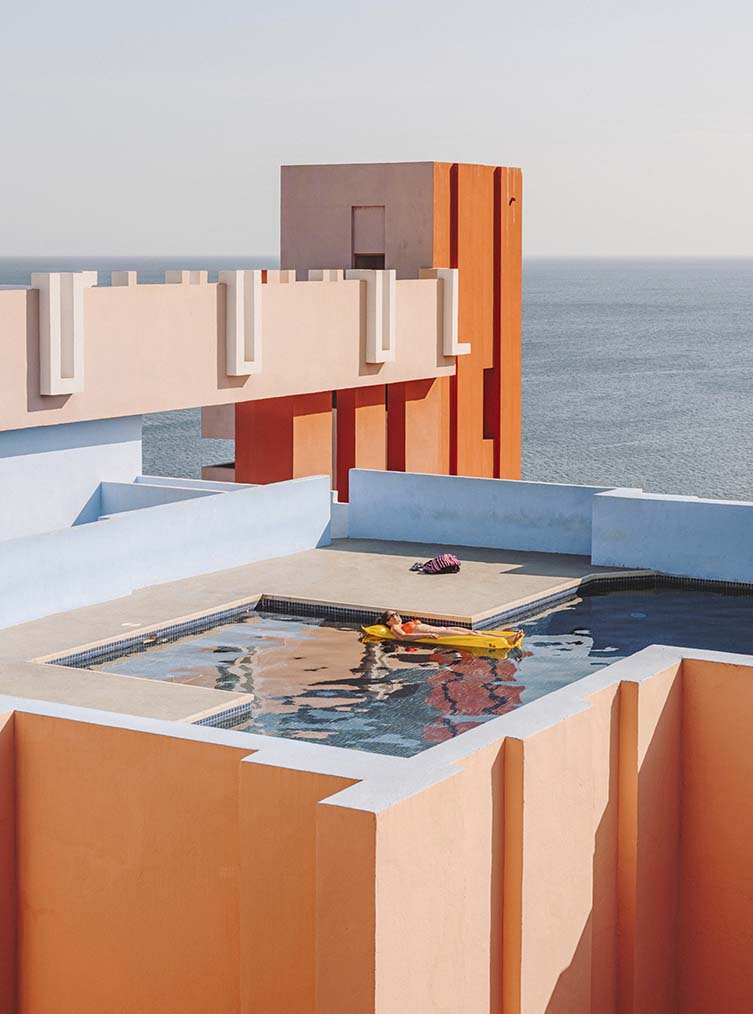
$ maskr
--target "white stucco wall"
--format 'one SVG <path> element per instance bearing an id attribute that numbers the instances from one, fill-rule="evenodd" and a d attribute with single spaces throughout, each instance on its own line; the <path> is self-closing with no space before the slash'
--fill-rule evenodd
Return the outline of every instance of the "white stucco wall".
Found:
<path id="1" fill-rule="evenodd" d="M 369 538 L 557 553 L 591 555 L 592 497 L 606 487 L 580 486 L 355 469 L 350 472 L 349 534 L 350 538 Z"/>
<path id="2" fill-rule="evenodd" d="M 142 416 L 125 417 L 0 432 L 0 541 L 51 531 L 94 520 L 100 512 L 99 485 L 101 481 L 130 482 L 141 472 L 142 442 Z"/>

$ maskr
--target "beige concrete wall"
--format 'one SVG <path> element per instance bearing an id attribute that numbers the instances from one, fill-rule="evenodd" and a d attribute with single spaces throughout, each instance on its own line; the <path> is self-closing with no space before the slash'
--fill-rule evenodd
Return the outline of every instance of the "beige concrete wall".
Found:
<path id="1" fill-rule="evenodd" d="M 419 269 L 433 267 L 434 229 L 434 162 L 412 163 L 317 165 L 282 166 L 281 171 L 281 264 L 303 273 L 311 268 L 353 268 L 352 208 L 385 206 L 385 267 L 397 269 L 397 278 L 416 278 Z"/>
<path id="2" fill-rule="evenodd" d="M 34 290 L 0 290 L 0 346 L 3 350 L 3 368 L 0 372 L 0 430 L 201 406 L 216 405 L 447 375 L 454 373 L 454 360 L 443 357 L 437 306 L 437 281 L 413 279 L 397 283 L 396 360 L 382 364 L 365 363 L 365 286 L 357 281 L 321 282 L 263 285 L 262 368 L 251 377 L 231 377 L 226 374 L 224 287 L 216 284 L 116 286 L 84 289 L 84 383 L 79 394 L 41 396 L 39 378 L 38 293 Z"/>

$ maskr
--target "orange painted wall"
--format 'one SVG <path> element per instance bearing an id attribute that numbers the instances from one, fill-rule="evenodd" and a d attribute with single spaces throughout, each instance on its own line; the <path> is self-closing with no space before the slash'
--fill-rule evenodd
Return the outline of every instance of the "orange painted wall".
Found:
<path id="1" fill-rule="evenodd" d="M 676 1010 L 675 983 L 679 853 L 681 810 L 680 768 L 682 680 L 677 665 L 642 682 L 622 685 L 621 727 L 622 787 L 620 798 L 620 888 L 622 953 L 620 967 L 620 993 L 623 1004 L 622 1014 L 641 1014 L 647 1010 L 670 1013 Z"/>
<path id="2" fill-rule="evenodd" d="M 432 187 L 431 213 L 417 216 L 411 237 L 412 269 L 418 270 L 420 248 L 431 248 L 432 267 L 459 267 L 459 340 L 471 342 L 471 354 L 457 358 L 457 376 L 389 384 L 386 450 L 382 409 L 383 387 L 338 391 L 336 484 L 342 501 L 348 499 L 347 474 L 351 466 L 519 479 L 521 450 L 521 248 L 522 182 L 520 169 L 433 162 L 430 174 L 425 168 L 391 166 L 308 167 L 287 170 L 291 181 L 298 175 L 301 186 L 316 186 L 317 201 L 306 198 L 303 218 L 292 215 L 282 233 L 291 249 L 298 249 L 298 268 L 321 266 L 317 243 L 299 241 L 292 234 L 294 221 L 330 239 L 322 241 L 331 252 L 335 232 L 339 237 L 339 264 L 350 241 L 350 213 L 341 188 L 367 186 L 371 202 L 397 200 L 386 181 L 423 180 Z M 324 406 L 298 413 L 299 398 L 236 406 L 236 479 L 247 482 L 268 482 L 323 471 L 328 452 Z M 297 196 L 288 189 L 292 209 Z M 330 189 L 332 202 L 322 201 Z"/>
<path id="3" fill-rule="evenodd" d="M 239 403 L 235 405 L 235 478 L 237 482 L 256 483 L 270 483 L 308 475 L 332 473 L 332 427 L 331 392 L 304 395 Z"/>
<path id="4" fill-rule="evenodd" d="M 17 1014 L 17 927 L 15 839 L 16 830 L 15 781 L 16 774 L 15 754 L 14 715 L 0 713 L 0 1014 Z"/>
<path id="5" fill-rule="evenodd" d="M 495 443 L 495 476 L 508 479 L 519 479 L 521 472 L 521 399 L 522 365 L 521 331 L 522 323 L 522 172 L 517 168 L 499 167 L 495 171 L 495 334 L 494 369 L 495 387 L 499 394 L 499 431 Z"/>
<path id="6" fill-rule="evenodd" d="M 436 162 L 434 178 L 434 265 L 460 268 L 459 309 L 459 340 L 472 342 L 472 354 L 457 358 L 457 375 L 449 381 L 451 400 L 448 420 L 450 431 L 450 471 L 455 474 L 510 478 L 520 478 L 521 434 L 521 238 L 522 176 L 519 169 Z"/>
<path id="7" fill-rule="evenodd" d="M 406 1007 L 391 1008 L 377 996 L 376 969 L 378 958 L 376 946 L 377 900 L 376 847 L 376 814 L 366 810 L 358 810 L 324 802 L 317 807 L 316 840 L 317 864 L 316 899 L 316 1012 L 320 1014 L 386 1014 L 410 1009 Z"/>
<path id="8" fill-rule="evenodd" d="M 239 908 L 238 765 L 247 751 L 16 712 L 20 961 L 20 1008 L 38 1014 L 97 1014 L 117 1010 L 154 1014 L 175 1011 L 184 1014 L 236 1014 L 239 1010 L 238 944 Z"/>
<path id="9" fill-rule="evenodd" d="M 382 469 L 387 468 L 387 422 L 386 387 L 346 389 L 337 392 L 336 472 L 338 496 L 341 502 L 348 500 L 348 472 L 352 467 Z"/>
<path id="10" fill-rule="evenodd" d="M 352 780 L 254 763 L 241 764 L 240 802 L 241 824 L 241 1010 L 269 1014 L 315 1014 L 317 975 L 317 874 L 317 802 L 351 784 Z M 334 978 L 334 995 L 338 995 L 340 980 L 350 974 L 338 958 L 330 973 Z M 340 869 L 339 875 L 347 885 L 357 871 Z M 334 1014 L 336 1008 L 325 1007 L 320 1009 Z M 330 899 L 322 899 L 323 907 L 330 903 Z"/>
<path id="11" fill-rule="evenodd" d="M 274 766 L 284 749 L 243 762 L 248 750 L 24 713 L 0 717 L 0 1011 L 4 1014 L 99 1014 L 108 1010 L 192 1014 L 401 1014 L 405 1011 L 478 1014 L 736 1014 L 753 1010 L 750 956 L 753 945 L 753 760 L 747 747 L 753 715 L 753 684 L 750 667 L 689 660 L 615 683 L 580 700 L 571 689 L 559 717 L 555 707 L 510 717 L 518 735 L 488 743 L 464 757 L 439 749 L 427 765 L 374 773 L 371 785 L 358 785 L 359 778 Z M 19 1003 L 12 998 L 16 897 L 19 929 Z M 316 764 L 310 747 L 299 755 Z"/>
<path id="12" fill-rule="evenodd" d="M 500 1011 L 502 958 L 501 933 L 503 824 L 501 743 L 497 742 L 459 763 L 457 773 L 377 814 L 376 981 L 380 1012 L 407 1011 L 463 1012 L 467 1014 L 489 1014 Z M 397 918 L 401 932 L 394 932 Z"/>
<path id="13" fill-rule="evenodd" d="M 750 969 L 753 952 L 753 755 L 750 750 L 753 689 L 750 668 L 739 666 L 720 667 L 706 662 L 686 660 L 683 664 L 682 751 L 682 789 L 683 811 L 681 859 L 682 894 L 680 907 L 678 969 L 679 1009 L 682 1014 L 709 1014 L 715 1012 L 753 1011 L 753 976 Z"/>
<path id="14" fill-rule="evenodd" d="M 505 798 L 524 811 L 510 822 L 520 839 L 510 841 L 511 852 L 520 858 L 505 869 L 504 903 L 512 902 L 512 911 L 505 923 L 505 1014 L 541 1014 L 545 1011 L 616 1014 L 616 969 L 617 955 L 615 873 L 617 846 L 618 687 L 612 687 L 591 698 L 588 709 L 523 740 L 510 763 L 505 762 Z"/>
<path id="15" fill-rule="evenodd" d="M 462 475 L 493 476 L 493 439 L 484 435 L 484 371 L 493 367 L 494 294 L 494 171 L 492 167 L 459 165 L 457 169 L 457 265 L 460 270 L 459 305 L 459 340 L 472 342 L 471 355 L 459 357 L 454 385 L 457 419 L 457 473 Z"/>
<path id="16" fill-rule="evenodd" d="M 388 446 L 387 467 L 393 470 L 441 474 L 449 474 L 450 448 L 449 417 L 450 405 L 450 384 L 448 378 L 441 378 L 436 381 L 415 381 L 389 386 L 388 431 Z"/>

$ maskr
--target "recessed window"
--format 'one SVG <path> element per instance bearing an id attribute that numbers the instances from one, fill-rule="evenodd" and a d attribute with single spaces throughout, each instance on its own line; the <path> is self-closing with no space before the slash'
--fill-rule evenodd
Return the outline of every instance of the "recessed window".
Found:
<path id="1" fill-rule="evenodd" d="M 363 269 L 385 269 L 385 255 L 382 253 L 378 254 L 353 254 L 353 267 Z"/>
<path id="2" fill-rule="evenodd" d="M 353 206 L 352 211 L 352 264 L 353 268 L 370 269 L 385 269 L 385 206 Z"/>

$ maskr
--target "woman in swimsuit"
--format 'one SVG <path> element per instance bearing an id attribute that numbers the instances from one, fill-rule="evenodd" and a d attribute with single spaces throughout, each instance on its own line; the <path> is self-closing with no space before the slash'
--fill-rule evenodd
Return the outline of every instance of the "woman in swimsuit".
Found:
<path id="1" fill-rule="evenodd" d="M 489 633 L 485 631 L 453 626 L 445 627 L 430 626 L 418 620 L 404 621 L 398 612 L 394 610 L 387 610 L 381 616 L 379 622 L 390 629 L 397 640 L 414 640 L 419 637 L 433 639 L 450 635 L 489 637 Z"/>

